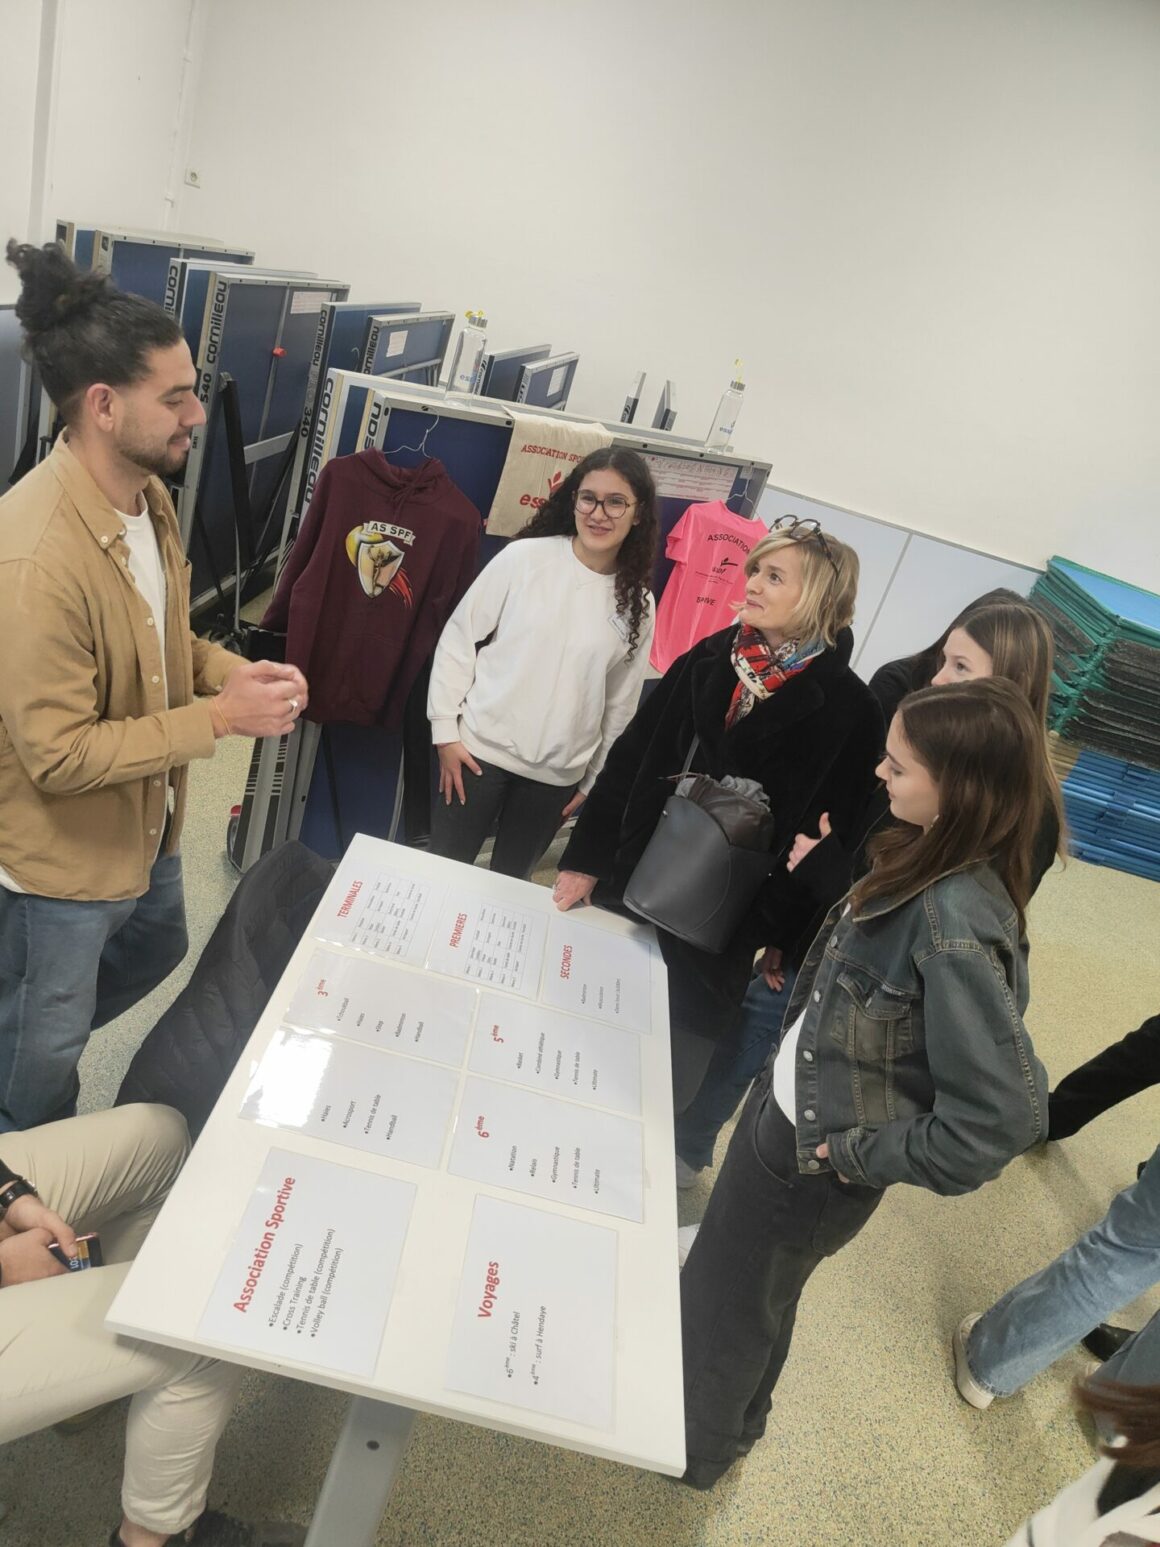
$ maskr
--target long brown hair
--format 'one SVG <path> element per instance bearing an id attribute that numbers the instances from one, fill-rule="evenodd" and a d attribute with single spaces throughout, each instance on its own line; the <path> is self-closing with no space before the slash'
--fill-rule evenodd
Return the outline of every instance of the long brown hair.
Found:
<path id="1" fill-rule="evenodd" d="M 599 448 L 580 461 L 515 537 L 526 538 L 576 534 L 574 501 L 581 482 L 589 472 L 605 469 L 615 472 L 629 484 L 637 500 L 635 520 L 617 554 L 614 591 L 616 616 L 626 619 L 630 661 L 636 653 L 647 608 L 660 531 L 656 488 L 648 465 L 640 454 L 627 447 Z"/>
<path id="2" fill-rule="evenodd" d="M 1028 605 L 1025 597 L 1008 588 L 996 588 L 976 598 L 965 606 L 934 642 L 925 649 L 903 659 L 901 663 L 906 669 L 908 679 L 917 688 L 929 685 L 931 678 L 940 670 L 945 645 L 950 633 L 957 628 L 962 627 L 973 612 L 994 604 Z"/>
<path id="3" fill-rule="evenodd" d="M 1014 603 L 1004 600 L 976 606 L 951 628 L 961 627 L 975 643 L 991 657 L 993 676 L 1011 681 L 1024 693 L 1038 719 L 1043 744 L 1048 800 L 1056 818 L 1059 835 L 1057 850 L 1061 856 L 1066 856 L 1066 823 L 1062 791 L 1049 755 L 1047 723 L 1054 663 L 1054 639 L 1044 617 L 1024 600 Z"/>
<path id="4" fill-rule="evenodd" d="M 994 677 L 916 691 L 903 699 L 895 716 L 904 739 L 940 789 L 939 817 L 927 831 L 905 822 L 893 825 L 870 841 L 871 870 L 853 890 L 851 901 L 856 916 L 873 898 L 914 895 L 945 875 L 982 861 L 991 863 L 1016 907 L 1022 932 L 1032 887 L 1034 843 L 1048 796 L 1041 726 L 1025 695 L 1008 679 Z"/>

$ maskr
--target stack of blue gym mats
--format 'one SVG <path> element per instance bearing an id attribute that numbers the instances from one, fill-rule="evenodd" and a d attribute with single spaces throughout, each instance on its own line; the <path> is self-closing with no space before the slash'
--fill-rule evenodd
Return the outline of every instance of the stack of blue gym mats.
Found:
<path id="1" fill-rule="evenodd" d="M 1160 881 L 1160 773 L 1085 749 L 1063 781 L 1071 850 L 1077 857 Z"/>
<path id="2" fill-rule="evenodd" d="M 1033 588 L 1032 601 L 1050 622 L 1056 642 L 1056 669 L 1049 723 L 1061 738 L 1082 750 L 1063 780 L 1072 851 L 1082 858 L 1160 881 L 1160 596 L 1057 557 Z"/>

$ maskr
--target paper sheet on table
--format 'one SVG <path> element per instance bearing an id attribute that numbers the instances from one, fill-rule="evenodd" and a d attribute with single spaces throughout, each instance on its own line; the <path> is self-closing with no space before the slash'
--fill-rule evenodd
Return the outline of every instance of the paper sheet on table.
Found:
<path id="1" fill-rule="evenodd" d="M 340 866 L 328 895 L 314 922 L 314 934 L 320 939 L 422 966 L 431 937 L 435 915 L 445 888 L 393 871 L 346 859 Z"/>
<path id="2" fill-rule="evenodd" d="M 637 1032 L 652 1031 L 651 993 L 653 961 L 658 949 L 646 940 L 629 938 L 579 923 L 571 913 L 552 917 L 549 927 L 542 999 L 556 1007 Z"/>
<path id="3" fill-rule="evenodd" d="M 470 893 L 458 893 L 451 889 L 438 916 L 428 961 L 429 968 L 493 988 L 504 988 L 533 999 L 537 995 L 543 958 L 546 916 Z"/>
<path id="4" fill-rule="evenodd" d="M 450 1172 L 474 1180 L 640 1222 L 643 1214 L 642 1128 L 639 1122 L 474 1076 L 468 1076 L 461 1099 L 449 1166 Z"/>
<path id="5" fill-rule="evenodd" d="M 641 1067 L 639 1038 L 606 1026 L 504 995 L 485 992 L 481 995 L 469 1066 L 474 1072 L 623 1112 L 638 1118 L 641 1114 Z"/>
<path id="6" fill-rule="evenodd" d="M 448 1357 L 446 1383 L 449 1389 L 496 1400 L 607 1431 L 613 1428 L 617 1235 L 610 1229 L 479 1195 L 475 1203 Z"/>
<path id="7" fill-rule="evenodd" d="M 363 1377 L 372 1375 L 377 1362 L 416 1189 L 412 1183 L 370 1174 L 346 1166 L 273 1149 L 268 1155 L 200 1321 L 197 1335 L 211 1342 Z"/>
<path id="8" fill-rule="evenodd" d="M 368 1045 L 414 1053 L 449 1065 L 460 1065 L 475 1012 L 476 991 L 467 985 L 451 982 L 431 974 L 411 972 L 380 961 L 355 958 L 320 948 L 312 953 L 284 1018 L 295 1027 L 337 1033 Z"/>
<path id="9" fill-rule="evenodd" d="M 244 1119 L 297 1131 L 354 1148 L 433 1168 L 439 1165 L 459 1083 L 457 1071 L 326 1037 L 278 1028 L 249 1085 L 239 1113 Z"/>

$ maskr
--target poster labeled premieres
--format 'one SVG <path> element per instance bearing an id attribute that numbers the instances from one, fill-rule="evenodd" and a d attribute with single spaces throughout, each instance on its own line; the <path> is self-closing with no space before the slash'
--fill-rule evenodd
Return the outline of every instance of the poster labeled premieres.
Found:
<path id="1" fill-rule="evenodd" d="M 413 1184 L 273 1148 L 269 1153 L 199 1324 L 198 1336 L 211 1342 L 273 1358 L 297 1361 L 366 1378 L 375 1371 L 415 1192 Z"/>
<path id="2" fill-rule="evenodd" d="M 613 1230 L 479 1195 L 475 1203 L 447 1363 L 447 1387 L 607 1431 L 613 1427 L 617 1237 Z"/>
<path id="3" fill-rule="evenodd" d="M 436 924 L 428 964 L 431 970 L 493 988 L 502 988 L 534 999 L 537 995 L 544 948 L 545 920 L 542 914 L 450 888 Z"/>

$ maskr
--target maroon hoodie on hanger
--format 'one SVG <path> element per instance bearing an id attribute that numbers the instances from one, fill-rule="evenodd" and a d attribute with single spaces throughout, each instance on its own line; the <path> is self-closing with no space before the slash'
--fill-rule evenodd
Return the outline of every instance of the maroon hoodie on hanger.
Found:
<path id="1" fill-rule="evenodd" d="M 439 461 L 430 457 L 414 468 L 393 467 L 379 451 L 370 450 L 328 461 L 319 476 L 311 502 L 261 626 L 287 633 L 286 660 L 302 669 L 311 689 L 307 719 L 399 728 L 409 690 L 433 652 L 443 626 L 477 574 L 482 523 L 480 513 L 452 481 Z"/>

